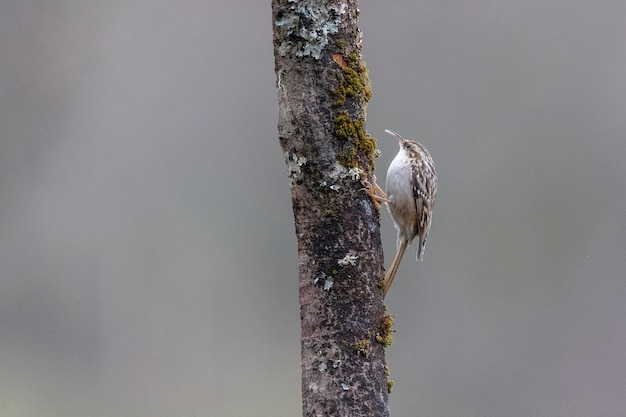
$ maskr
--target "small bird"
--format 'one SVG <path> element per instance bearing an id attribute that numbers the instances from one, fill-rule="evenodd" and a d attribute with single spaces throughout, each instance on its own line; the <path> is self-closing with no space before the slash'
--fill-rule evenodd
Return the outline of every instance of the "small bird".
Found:
<path id="1" fill-rule="evenodd" d="M 396 132 L 389 130 L 384 130 L 389 134 L 395 137 L 399 142 L 400 150 L 390 164 L 387 172 L 386 187 L 386 195 L 374 181 L 374 185 L 366 184 L 368 194 L 376 201 L 381 201 L 386 203 L 397 230 L 397 252 L 385 276 L 383 284 L 383 297 L 386 295 L 394 279 L 405 250 L 415 237 L 419 238 L 416 256 L 417 260 L 422 260 L 425 246 L 432 220 L 432 212 L 437 190 L 437 176 L 433 160 L 427 149 L 421 144 L 415 141 L 405 139 Z M 377 196 L 378 191 L 383 197 Z"/>

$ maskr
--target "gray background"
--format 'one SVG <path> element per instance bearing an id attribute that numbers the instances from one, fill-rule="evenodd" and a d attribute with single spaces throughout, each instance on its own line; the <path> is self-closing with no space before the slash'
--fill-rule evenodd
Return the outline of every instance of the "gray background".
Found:
<path id="1" fill-rule="evenodd" d="M 296 248 L 286 170 L 276 134 L 277 112 L 269 1 L 113 1 L 3 0 L 0 16 L 0 416 L 292 416 L 300 414 L 299 333 Z M 368 110 L 368 131 L 379 140 L 378 176 L 381 182 L 398 145 L 383 132 L 386 127 L 428 145 L 439 171 L 439 195 L 424 263 L 417 264 L 408 254 L 386 302 L 397 319 L 396 343 L 387 351 L 395 386 L 390 403 L 393 416 L 625 416 L 626 407 L 626 3 L 615 1 L 360 1 L 365 56 L 375 93 Z M 387 264 L 395 251 L 395 232 L 387 213 L 383 211 L 382 228 Z"/>

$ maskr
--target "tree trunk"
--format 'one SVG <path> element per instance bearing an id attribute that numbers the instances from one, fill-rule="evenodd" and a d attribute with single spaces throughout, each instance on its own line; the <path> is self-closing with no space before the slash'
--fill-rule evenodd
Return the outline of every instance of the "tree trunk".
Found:
<path id="1" fill-rule="evenodd" d="M 388 416 L 388 383 L 384 348 L 390 341 L 390 316 L 385 314 L 382 297 L 383 259 L 379 227 L 379 207 L 363 190 L 363 180 L 371 177 L 377 142 L 365 132 L 365 109 L 371 93 L 367 71 L 361 57 L 361 34 L 357 25 L 357 1 L 313 0 L 272 0 L 273 36 L 279 107 L 278 133 L 288 169 L 298 245 L 301 317 L 302 395 L 304 416 Z"/>

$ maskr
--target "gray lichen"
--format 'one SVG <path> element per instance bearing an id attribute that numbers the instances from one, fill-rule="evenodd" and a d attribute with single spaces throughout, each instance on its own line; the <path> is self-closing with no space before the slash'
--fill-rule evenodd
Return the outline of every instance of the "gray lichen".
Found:
<path id="1" fill-rule="evenodd" d="M 290 155 L 288 152 L 285 152 L 284 155 L 289 173 L 290 187 L 293 187 L 297 178 L 301 173 L 301 167 L 305 165 L 308 162 L 306 157 L 299 156 L 294 153 Z"/>
<path id="2" fill-rule="evenodd" d="M 351 254 L 346 254 L 345 257 L 337 261 L 339 265 L 344 266 L 348 266 L 348 265 L 352 266 L 356 266 L 356 261 L 359 257 Z"/>
<path id="3" fill-rule="evenodd" d="M 346 11 L 346 3 L 336 4 L 331 4 L 326 0 L 289 0 L 290 6 L 276 19 L 275 24 L 280 30 L 285 39 L 278 48 L 281 56 L 291 53 L 298 57 L 309 56 L 319 59 L 322 50 L 329 42 L 329 35 L 338 33 L 341 17 Z"/>

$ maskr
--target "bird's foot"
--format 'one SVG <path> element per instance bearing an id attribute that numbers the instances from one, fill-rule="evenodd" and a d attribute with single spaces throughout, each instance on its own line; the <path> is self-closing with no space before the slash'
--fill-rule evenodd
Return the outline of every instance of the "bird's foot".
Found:
<path id="1" fill-rule="evenodd" d="M 375 202 L 378 207 L 382 201 L 388 203 L 392 201 L 387 198 L 386 193 L 382 189 L 377 183 L 376 180 L 377 180 L 375 175 L 372 176 L 373 182 L 374 183 L 370 183 L 367 179 L 362 180 L 362 184 L 365 185 L 363 189 L 370 198 Z"/>

